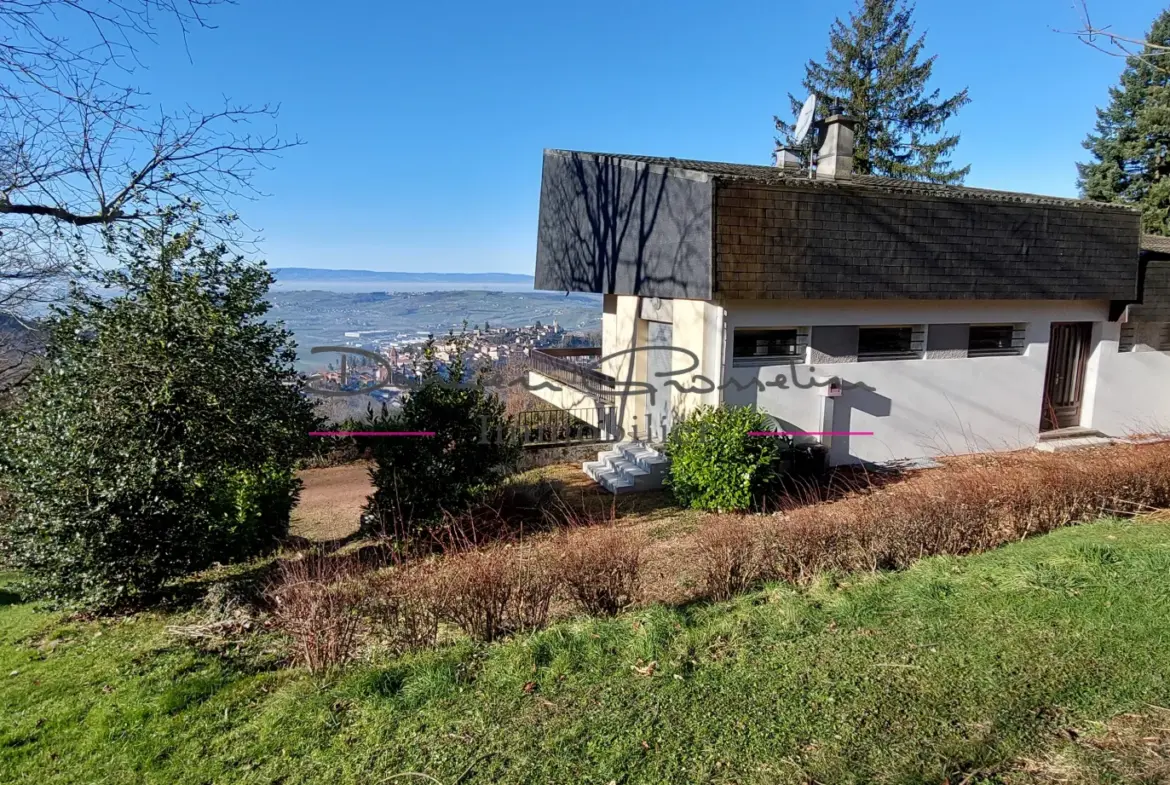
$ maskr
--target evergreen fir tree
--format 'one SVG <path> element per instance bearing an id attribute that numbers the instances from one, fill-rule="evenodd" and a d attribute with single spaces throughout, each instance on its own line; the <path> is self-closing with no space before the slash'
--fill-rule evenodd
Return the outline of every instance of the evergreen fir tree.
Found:
<path id="1" fill-rule="evenodd" d="M 1128 58 L 1118 86 L 1110 88 L 1110 106 L 1098 110 L 1094 133 L 1089 134 L 1084 143 L 1095 161 L 1078 164 L 1078 185 L 1084 197 L 1095 200 L 1136 205 L 1141 208 L 1143 231 L 1154 234 L 1170 236 L 1170 72 L 1158 58 L 1159 50 L 1147 45 L 1143 53 Z M 1170 9 L 1158 16 L 1145 40 L 1155 46 L 1170 46 Z"/>
<path id="2" fill-rule="evenodd" d="M 960 140 L 958 135 L 942 135 L 943 126 L 969 100 L 966 88 L 947 99 L 940 99 L 939 90 L 927 91 L 935 56 L 922 58 L 926 36 L 913 37 L 912 8 L 900 0 L 858 0 L 857 10 L 845 22 L 838 18 L 830 29 L 830 42 L 824 64 L 809 60 L 802 86 L 817 94 L 821 114 L 842 113 L 857 119 L 854 154 L 854 172 L 948 184 L 961 184 L 971 167 L 955 168 L 948 158 Z M 789 147 L 794 125 L 776 117 L 776 127 L 783 137 L 777 141 Z M 804 100 L 789 93 L 793 115 L 797 116 Z"/>

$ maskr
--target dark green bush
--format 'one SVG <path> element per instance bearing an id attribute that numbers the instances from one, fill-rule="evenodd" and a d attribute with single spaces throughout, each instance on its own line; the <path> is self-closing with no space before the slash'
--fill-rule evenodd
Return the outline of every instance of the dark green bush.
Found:
<path id="1" fill-rule="evenodd" d="M 299 496 L 301 484 L 290 467 L 272 461 L 256 469 L 240 469 L 229 472 L 223 482 L 217 484 L 222 492 L 216 502 L 220 512 L 216 519 L 223 523 L 215 528 L 218 543 L 209 543 L 216 555 L 216 560 L 224 563 L 246 559 L 269 550 L 288 534 L 291 511 Z"/>
<path id="2" fill-rule="evenodd" d="M 434 432 L 430 437 L 373 437 L 365 439 L 376 465 L 371 472 L 375 490 L 361 519 L 364 533 L 410 539 L 441 519 L 445 513 L 457 514 L 484 498 L 515 468 L 520 452 L 519 441 L 498 397 L 486 388 L 482 374 L 471 375 L 460 357 L 465 341 L 460 337 L 450 336 L 457 348 L 450 364 L 438 364 L 433 339 L 425 347 L 417 386 L 406 394 L 400 410 L 371 417 L 363 430 L 402 432 Z"/>
<path id="3" fill-rule="evenodd" d="M 228 256 L 222 247 L 206 247 L 190 232 L 169 236 L 152 232 L 132 244 L 119 266 L 101 277 L 114 296 L 100 297 L 76 288 L 49 323 L 48 354 L 30 380 L 18 405 L 5 413 L 0 434 L 0 479 L 13 511 L 0 525 L 5 560 L 21 572 L 31 595 L 90 606 L 108 606 L 152 596 L 167 580 L 220 561 L 246 558 L 273 545 L 285 532 L 296 489 L 291 467 L 306 447 L 315 421 L 292 364 L 295 358 L 290 333 L 263 320 L 271 277 L 263 266 Z"/>
<path id="4" fill-rule="evenodd" d="M 789 442 L 779 437 L 748 435 L 754 431 L 767 431 L 775 429 L 767 416 L 751 407 L 701 407 L 674 423 L 667 438 L 666 450 L 671 462 L 666 482 L 681 505 L 697 509 L 730 511 L 748 509 L 758 502 L 780 477 L 782 470 L 782 459 Z"/>

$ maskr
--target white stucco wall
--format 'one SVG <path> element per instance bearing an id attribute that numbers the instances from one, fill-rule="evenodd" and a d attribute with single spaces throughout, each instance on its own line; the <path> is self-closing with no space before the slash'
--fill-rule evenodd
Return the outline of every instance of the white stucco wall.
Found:
<path id="1" fill-rule="evenodd" d="M 624 389 L 621 382 L 648 382 L 664 392 L 668 381 L 674 381 L 680 386 L 669 389 L 670 409 L 677 415 L 689 411 L 700 404 L 717 405 L 721 398 L 717 388 L 701 393 L 689 392 L 696 384 L 696 375 L 718 380 L 722 378 L 724 343 L 724 307 L 708 301 L 682 299 L 657 301 L 633 296 L 606 295 L 602 315 L 602 357 L 648 346 L 649 323 L 645 317 L 671 325 L 671 344 L 676 347 L 684 347 L 696 355 L 698 368 L 687 371 L 696 362 L 682 351 L 670 353 L 670 368 L 675 374 L 668 379 L 649 378 L 649 353 L 640 351 L 603 361 L 601 370 L 618 380 L 618 390 L 629 389 L 631 394 L 614 396 L 618 420 L 632 437 L 642 438 L 658 432 L 659 424 L 647 426 L 648 396 L 637 392 L 636 384 Z"/>
<path id="2" fill-rule="evenodd" d="M 1170 433 L 1170 353 L 1161 351 L 1138 351 L 1118 353 L 1118 341 L 1121 327 L 1120 323 L 1106 323 L 1102 326 L 1102 334 L 1097 357 L 1098 369 L 1092 399 L 1091 426 L 1110 435 L 1120 436 L 1135 434 Z"/>
<path id="3" fill-rule="evenodd" d="M 647 346 L 648 336 L 647 323 L 638 317 L 640 297 L 624 295 L 605 295 L 603 303 L 602 328 L 602 360 L 600 371 L 611 376 L 618 382 L 618 390 L 624 389 L 621 383 L 645 380 L 646 374 L 646 352 L 622 353 L 634 348 Z M 641 395 L 617 396 L 615 400 L 617 423 L 632 433 L 635 426 L 641 426 L 644 432 L 644 416 L 646 409 L 646 397 Z M 613 359 L 606 359 L 617 354 Z"/>
<path id="4" fill-rule="evenodd" d="M 672 392 L 673 410 L 683 413 L 700 403 L 756 404 L 778 419 L 785 428 L 807 431 L 873 431 L 875 435 L 832 438 L 831 457 L 834 463 L 875 462 L 1032 447 L 1037 440 L 1051 323 L 1059 320 L 1094 322 L 1091 354 L 1087 368 L 1081 424 L 1111 435 L 1170 431 L 1170 352 L 1117 352 L 1120 324 L 1109 322 L 1107 302 L 1016 301 L 747 301 L 713 302 L 677 300 L 672 302 L 673 345 L 686 347 L 699 356 L 700 373 L 726 386 L 711 393 Z M 796 377 L 802 384 L 835 376 L 875 388 L 847 390 L 833 405 L 832 421 L 826 421 L 821 388 L 798 389 L 790 378 L 787 390 L 774 386 L 778 374 L 792 376 L 788 364 L 733 368 L 732 341 L 736 327 L 811 327 L 823 325 L 1026 323 L 1025 349 L 1021 356 L 795 365 Z M 603 353 L 607 355 L 647 344 L 647 322 L 639 317 L 638 297 L 607 296 L 603 316 Z M 604 363 L 602 370 L 619 380 L 646 381 L 646 354 L 640 353 Z M 617 419 L 627 429 L 644 427 L 646 399 L 642 394 L 615 398 Z M 673 370 L 682 371 L 691 361 L 683 353 L 674 353 Z M 690 373 L 673 377 L 681 385 L 697 384 Z M 759 392 L 752 381 L 774 382 Z M 575 408 L 560 400 L 549 403 Z"/>
<path id="5" fill-rule="evenodd" d="M 675 346 L 685 348 L 697 356 L 692 358 L 681 352 L 673 352 L 671 380 L 681 386 L 672 391 L 672 404 L 676 416 L 687 413 L 702 404 L 713 406 L 719 404 L 720 394 L 717 387 L 708 392 L 688 391 L 703 386 L 697 383 L 696 376 L 703 376 L 718 381 L 722 375 L 724 343 L 724 308 L 712 302 L 693 300 L 675 300 L 673 306 L 673 341 Z M 693 370 L 687 370 L 697 363 L 698 367 Z"/>
<path id="6" fill-rule="evenodd" d="M 725 382 L 734 380 L 748 389 L 725 388 L 723 400 L 734 405 L 755 404 L 777 418 L 785 429 L 812 431 L 874 431 L 874 436 L 833 437 L 830 454 L 833 464 L 865 461 L 878 462 L 1034 446 L 1039 428 L 1050 327 L 1053 321 L 1106 321 L 1109 312 L 1107 302 L 990 301 L 986 302 L 927 301 L 735 301 L 726 303 Z M 1027 323 L 1026 346 L 1021 356 L 838 363 L 795 366 L 796 379 L 824 381 L 833 376 L 874 388 L 846 390 L 835 402 L 832 422 L 824 422 L 824 396 L 818 387 L 806 389 L 768 387 L 760 392 L 751 383 L 775 381 L 777 374 L 792 375 L 788 365 L 731 368 L 731 339 L 736 327 L 793 327 L 825 325 L 888 325 L 936 323 Z M 1100 411 L 1112 397 L 1096 390 L 1094 406 Z M 1090 424 L 1097 413 L 1087 407 L 1081 424 Z"/>

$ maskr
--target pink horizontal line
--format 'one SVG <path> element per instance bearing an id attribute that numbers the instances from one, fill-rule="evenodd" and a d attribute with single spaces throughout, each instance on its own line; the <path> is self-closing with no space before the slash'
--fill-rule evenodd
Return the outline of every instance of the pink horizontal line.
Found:
<path id="1" fill-rule="evenodd" d="M 414 432 L 410 431 L 396 432 L 388 431 L 384 432 L 376 431 L 316 431 L 308 433 L 311 436 L 334 437 L 429 437 L 435 436 L 435 432 L 425 431 L 418 431 Z"/>
<path id="2" fill-rule="evenodd" d="M 753 431 L 748 433 L 751 436 L 873 436 L 874 432 L 831 431 L 821 432 L 791 431 Z"/>

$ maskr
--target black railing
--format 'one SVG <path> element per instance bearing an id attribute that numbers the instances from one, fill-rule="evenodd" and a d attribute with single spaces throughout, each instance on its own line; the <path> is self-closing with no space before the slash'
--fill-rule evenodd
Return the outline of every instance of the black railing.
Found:
<path id="1" fill-rule="evenodd" d="M 597 419 L 599 414 L 603 419 L 606 415 L 606 410 L 588 409 L 574 409 L 570 410 L 554 408 L 524 411 L 516 414 L 515 425 L 524 446 L 541 446 L 571 443 L 584 443 L 602 441 L 603 437 L 599 428 L 587 422 L 585 418 Z"/>
<path id="2" fill-rule="evenodd" d="M 600 347 L 573 347 L 557 348 L 547 347 L 533 350 L 553 357 L 566 358 L 570 358 L 582 364 L 588 365 L 592 362 L 589 358 L 599 358 L 602 356 Z"/>
<path id="3" fill-rule="evenodd" d="M 600 349 L 596 347 L 550 350 L 533 349 L 529 355 L 529 365 L 531 369 L 555 381 L 591 395 L 600 403 L 607 405 L 612 403 L 615 386 L 614 378 L 573 359 L 600 357 Z"/>

